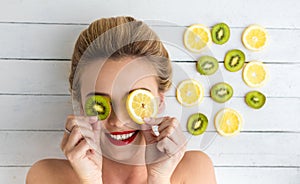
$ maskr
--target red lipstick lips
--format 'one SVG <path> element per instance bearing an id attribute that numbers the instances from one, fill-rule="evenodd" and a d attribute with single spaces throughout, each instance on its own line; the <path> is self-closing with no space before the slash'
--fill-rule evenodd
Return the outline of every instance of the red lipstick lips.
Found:
<path id="1" fill-rule="evenodd" d="M 119 146 L 121 146 L 129 144 L 134 140 L 137 135 L 139 131 L 137 130 L 132 130 L 134 131 L 130 131 L 116 132 L 106 133 L 107 138 L 109 139 L 112 144 Z"/>

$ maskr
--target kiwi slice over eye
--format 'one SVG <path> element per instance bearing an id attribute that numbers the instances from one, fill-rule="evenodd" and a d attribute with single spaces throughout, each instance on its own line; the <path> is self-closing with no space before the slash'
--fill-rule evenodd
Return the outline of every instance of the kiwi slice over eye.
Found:
<path id="1" fill-rule="evenodd" d="M 86 100 L 85 107 L 85 111 L 87 116 L 98 116 L 98 119 L 103 120 L 104 120 L 109 116 L 111 112 L 111 108 L 110 101 L 109 97 L 104 96 L 100 95 L 92 95 Z"/>
<path id="2" fill-rule="evenodd" d="M 187 123 L 187 128 L 189 133 L 193 135 L 199 135 L 203 133 L 206 129 L 208 124 L 208 120 L 206 116 L 204 114 L 200 113 L 195 113 L 190 116 Z"/>
<path id="3" fill-rule="evenodd" d="M 261 108 L 265 103 L 266 99 L 265 95 L 258 91 L 251 91 L 246 94 L 245 99 L 247 105 L 252 108 L 257 109 Z"/>
<path id="4" fill-rule="evenodd" d="M 235 72 L 241 69 L 244 65 L 245 59 L 245 55 L 242 51 L 237 49 L 234 49 L 227 52 L 224 61 L 224 65 L 227 70 L 231 72 Z"/>
<path id="5" fill-rule="evenodd" d="M 212 27 L 211 33 L 212 37 L 212 41 L 217 44 L 221 45 L 225 43 L 229 40 L 230 36 L 230 29 L 228 25 L 224 23 L 220 23 L 215 25 Z"/>
<path id="6" fill-rule="evenodd" d="M 211 56 L 203 56 L 201 57 L 200 57 L 196 64 L 197 70 L 200 74 L 205 75 L 211 75 L 215 73 L 218 69 L 219 68 L 219 64 L 217 59 Z"/>
<path id="7" fill-rule="evenodd" d="M 220 82 L 222 83 L 218 83 L 213 86 L 210 91 L 211 98 L 215 101 L 219 103 L 223 103 L 229 100 L 233 95 L 233 88 L 228 84 L 224 82 Z"/>

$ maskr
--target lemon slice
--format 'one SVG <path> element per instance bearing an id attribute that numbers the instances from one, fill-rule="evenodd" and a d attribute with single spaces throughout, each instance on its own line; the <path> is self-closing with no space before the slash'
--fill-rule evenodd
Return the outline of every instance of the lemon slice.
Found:
<path id="1" fill-rule="evenodd" d="M 179 103 L 180 103 L 184 106 L 193 106 L 198 104 L 202 101 L 204 94 L 204 89 L 200 83 L 193 79 L 188 79 L 179 83 L 179 84 L 176 91 L 176 97 Z"/>
<path id="2" fill-rule="evenodd" d="M 250 87 L 259 87 L 264 86 L 269 77 L 269 73 L 267 69 L 263 63 L 258 61 L 251 61 L 244 67 L 243 72 L 243 79 L 246 84 Z"/>
<path id="3" fill-rule="evenodd" d="M 243 120 L 240 114 L 236 111 L 232 109 L 228 108 L 224 108 L 217 113 L 215 117 L 215 126 L 218 133 L 223 136 L 232 136 L 238 134 L 240 131 L 242 126 Z"/>
<path id="4" fill-rule="evenodd" d="M 142 89 L 137 89 L 129 94 L 126 101 L 126 108 L 132 120 L 139 124 L 143 124 L 144 122 L 143 118 L 148 117 L 155 117 L 158 111 L 158 104 L 153 94 L 150 92 L 146 90 Z"/>
<path id="5" fill-rule="evenodd" d="M 259 51 L 263 49 L 267 45 L 269 37 L 267 31 L 262 27 L 258 25 L 251 25 L 245 29 L 242 35 L 242 41 L 244 45 L 247 49 L 255 51 Z"/>
<path id="6" fill-rule="evenodd" d="M 212 42 L 210 30 L 205 26 L 201 24 L 194 24 L 190 26 L 189 26 L 185 32 L 184 35 L 184 39 L 183 37 L 185 47 L 189 50 L 197 53 L 199 52 L 205 47 Z"/>

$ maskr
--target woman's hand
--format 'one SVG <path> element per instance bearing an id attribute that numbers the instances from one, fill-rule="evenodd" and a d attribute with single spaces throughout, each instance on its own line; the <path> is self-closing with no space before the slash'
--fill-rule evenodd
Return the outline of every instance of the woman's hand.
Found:
<path id="1" fill-rule="evenodd" d="M 72 115 L 67 117 L 67 121 L 65 125 L 66 131 L 67 129 L 71 133 L 65 132 L 61 144 L 61 148 L 74 170 L 77 174 L 82 184 L 102 183 L 102 157 L 100 145 L 100 131 L 101 125 L 96 116 L 91 117 L 77 116 Z"/>
<path id="2" fill-rule="evenodd" d="M 159 118 L 145 118 L 145 124 L 142 124 L 142 132 L 145 138 L 147 144 L 145 157 L 147 166 L 148 178 L 148 184 L 156 183 L 165 184 L 170 184 L 170 180 L 172 175 L 178 164 L 181 160 L 185 152 L 186 146 L 186 138 L 181 129 L 179 123 L 176 118 L 166 117 Z M 158 125 L 158 129 L 159 135 L 157 136 L 153 131 L 151 126 Z"/>

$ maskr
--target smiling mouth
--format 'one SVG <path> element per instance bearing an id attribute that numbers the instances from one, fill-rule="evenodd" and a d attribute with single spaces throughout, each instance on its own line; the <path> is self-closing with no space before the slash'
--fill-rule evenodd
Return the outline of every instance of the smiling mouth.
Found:
<path id="1" fill-rule="evenodd" d="M 120 146 L 129 144 L 134 140 L 137 135 L 139 131 L 140 130 L 136 130 L 132 131 L 116 132 L 106 133 L 107 138 L 110 140 L 111 144 L 112 143 L 115 145 Z"/>

